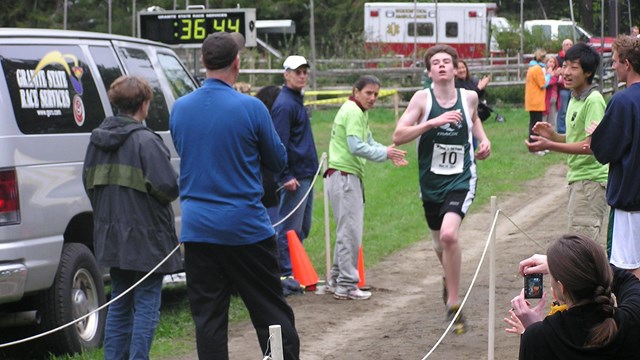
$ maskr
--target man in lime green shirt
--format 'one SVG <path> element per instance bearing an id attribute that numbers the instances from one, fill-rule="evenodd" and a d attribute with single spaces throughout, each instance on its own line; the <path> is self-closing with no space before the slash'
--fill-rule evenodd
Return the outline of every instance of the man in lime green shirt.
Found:
<path id="1" fill-rule="evenodd" d="M 608 208 L 606 201 L 606 185 L 609 167 L 598 162 L 586 144 L 588 135 L 587 129 L 594 123 L 599 123 L 604 115 L 606 104 L 596 85 L 592 81 L 599 64 L 599 56 L 593 48 L 583 43 L 578 43 L 566 51 L 562 74 L 566 88 L 572 89 L 572 96 L 567 109 L 566 124 L 566 134 L 559 134 L 553 130 L 549 123 L 538 122 L 534 127 L 534 133 L 539 134 L 532 136 L 532 142 L 524 141 L 530 151 L 550 150 L 569 154 L 567 162 L 569 167 L 567 178 L 569 185 L 569 202 L 568 206 L 569 218 L 568 231 L 585 235 L 595 240 L 599 237 Z"/>
<path id="2" fill-rule="evenodd" d="M 366 160 L 381 162 L 389 159 L 397 166 L 407 165 L 405 158 L 406 152 L 395 148 L 394 145 L 385 146 L 374 141 L 368 123 L 368 110 L 373 107 L 377 99 L 381 82 L 374 76 L 366 75 L 356 81 L 353 90 L 353 95 L 341 107 L 334 120 L 329 147 L 329 167 L 325 174 L 329 198 L 337 224 L 334 260 L 327 289 L 338 299 L 367 300 L 372 292 L 360 290 L 357 285 L 359 281 L 357 266 L 359 250 L 362 240 L 364 212 L 364 190 L 362 186 Z"/>

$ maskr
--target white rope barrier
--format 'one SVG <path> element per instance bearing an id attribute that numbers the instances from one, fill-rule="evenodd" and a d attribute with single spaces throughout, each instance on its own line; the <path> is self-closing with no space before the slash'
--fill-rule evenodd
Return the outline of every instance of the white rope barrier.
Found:
<path id="1" fill-rule="evenodd" d="M 434 352 L 449 332 L 455 321 L 461 312 L 474 286 L 481 267 L 484 261 L 489 245 L 493 242 L 491 241 L 495 236 L 495 230 L 498 216 L 501 215 L 505 217 L 512 224 L 524 235 L 531 241 L 542 249 L 546 249 L 541 244 L 536 241 L 522 229 L 507 215 L 500 209 L 496 209 L 495 213 L 490 231 L 481 256 L 480 260 L 468 289 L 462 301 L 458 310 L 453 317 L 451 321 L 441 336 L 431 349 L 421 360 L 425 360 Z"/>
<path id="2" fill-rule="evenodd" d="M 504 217 L 513 225 L 524 235 L 532 242 L 540 248 L 540 249 L 545 250 L 547 249 L 535 240 L 528 234 L 516 224 L 514 220 L 513 220 L 507 215 L 502 212 Z"/>
<path id="3" fill-rule="evenodd" d="M 153 273 L 162 265 L 180 248 L 180 243 L 155 267 L 128 289 L 113 299 L 92 311 L 68 323 L 42 333 L 33 336 L 10 342 L 0 344 L 0 348 L 7 347 L 23 343 L 40 338 L 64 329 L 81 321 L 97 312 L 98 312 L 107 307 L 130 292 Z M 312 190 L 324 163 L 326 159 L 323 155 L 313 181 L 302 199 L 292 211 L 285 217 L 272 226 L 275 228 L 291 216 L 302 204 L 307 198 Z"/>
<path id="4" fill-rule="evenodd" d="M 492 240 L 495 236 L 495 230 L 498 216 L 501 214 L 523 234 L 532 242 L 544 250 L 544 247 L 536 241 L 522 229 L 507 215 L 499 208 L 495 213 L 490 231 L 481 256 L 480 260 L 468 289 L 457 311 L 443 333 L 428 353 L 421 360 L 425 360 L 435 351 L 447 335 L 454 324 L 455 320 L 460 314 L 474 286 Z M 6 343 L 0 344 L 0 348 L 7 347 L 23 343 L 43 337 L 68 327 L 81 321 L 97 312 L 107 307 L 130 292 L 153 273 L 162 265 L 182 246 L 178 245 L 155 267 L 128 289 L 113 299 L 92 311 L 68 323 L 53 329 L 30 337 Z M 301 200 L 292 211 L 279 221 L 272 225 L 274 228 L 278 226 L 292 215 L 305 202 L 313 188 L 327 158 L 323 154 L 317 171 L 309 188 Z M 265 359 L 271 359 L 271 356 L 265 356 Z M 271 341 L 272 335 L 269 339 Z"/>
<path id="5" fill-rule="evenodd" d="M 298 208 L 304 203 L 312 190 L 322 168 L 323 164 L 325 160 L 325 157 L 322 157 L 317 171 L 312 182 L 307 191 L 301 200 L 293 210 L 283 218 L 279 221 L 274 224 L 273 227 L 275 228 L 281 224 L 295 213 Z"/>
<path id="6" fill-rule="evenodd" d="M 461 312 L 474 286 L 484 260 L 488 248 L 495 229 L 498 215 L 502 211 L 498 210 L 494 217 L 489 235 L 485 244 L 484 249 L 482 254 L 478 265 L 476 269 L 470 285 L 460 305 L 460 306 L 447 327 L 444 332 L 432 348 L 422 359 L 423 360 L 427 359 L 437 348 L 449 332 L 455 321 Z"/>
<path id="7" fill-rule="evenodd" d="M 68 323 L 48 331 L 29 337 L 11 342 L 0 344 L 0 348 L 11 346 L 26 342 L 43 337 L 63 329 L 83 320 L 88 317 L 95 313 L 100 311 L 127 294 L 142 282 L 145 280 L 170 258 L 180 247 L 180 245 L 178 245 L 155 267 L 148 273 L 139 280 L 128 289 L 113 299 L 94 310 Z"/>

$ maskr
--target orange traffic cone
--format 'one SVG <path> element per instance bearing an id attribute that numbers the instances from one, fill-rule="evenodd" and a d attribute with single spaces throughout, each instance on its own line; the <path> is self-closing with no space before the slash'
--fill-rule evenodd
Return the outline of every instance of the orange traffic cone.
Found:
<path id="1" fill-rule="evenodd" d="M 363 288 L 366 286 L 365 271 L 364 261 L 363 248 L 364 247 L 360 246 L 359 250 L 358 265 L 357 263 L 359 279 L 358 288 Z"/>
<path id="2" fill-rule="evenodd" d="M 318 283 L 318 276 L 301 243 L 294 229 L 286 232 L 288 242 L 293 275 L 293 276 L 299 283 L 307 288 L 311 288 Z"/>

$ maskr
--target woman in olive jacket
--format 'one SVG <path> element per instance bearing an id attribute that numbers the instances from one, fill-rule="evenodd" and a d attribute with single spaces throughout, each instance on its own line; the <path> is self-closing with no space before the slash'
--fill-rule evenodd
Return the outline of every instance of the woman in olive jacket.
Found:
<path id="1" fill-rule="evenodd" d="M 84 164 L 83 181 L 94 211 L 94 249 L 99 266 L 110 268 L 112 299 L 124 292 L 150 271 L 178 245 L 171 202 L 178 197 L 177 175 L 170 162 L 170 153 L 160 137 L 141 123 L 147 116 L 152 96 L 151 88 L 145 80 L 135 77 L 123 76 L 113 82 L 108 93 L 110 101 L 119 111 L 117 116 L 108 117 L 92 132 Z M 177 252 L 154 273 L 137 286 L 134 290 L 112 304 L 109 308 L 106 321 L 104 355 L 105 359 L 147 359 L 159 317 L 163 274 L 176 272 L 181 269 L 180 256 Z"/>

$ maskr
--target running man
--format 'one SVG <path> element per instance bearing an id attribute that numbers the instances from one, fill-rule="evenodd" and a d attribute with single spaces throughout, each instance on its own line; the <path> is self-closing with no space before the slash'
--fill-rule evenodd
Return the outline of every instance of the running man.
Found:
<path id="1" fill-rule="evenodd" d="M 460 307 L 459 292 L 461 265 L 461 247 L 459 241 L 459 231 L 462 221 L 474 198 L 477 177 L 475 159 L 486 159 L 490 154 L 491 144 L 485 133 L 477 112 L 478 98 L 475 92 L 455 88 L 455 71 L 457 67 L 458 57 L 456 50 L 447 45 L 437 45 L 428 49 L 425 56 L 425 62 L 430 77 L 433 81 L 433 88 L 421 90 L 415 93 L 398 123 L 393 136 L 394 144 L 401 145 L 418 138 L 419 181 L 425 217 L 433 238 L 433 247 L 443 267 L 445 279 L 444 290 L 447 318 L 452 319 Z M 467 330 L 461 313 L 456 319 L 455 334 L 461 334 Z M 475 156 L 472 142 L 474 136 L 478 141 L 478 150 Z"/>

